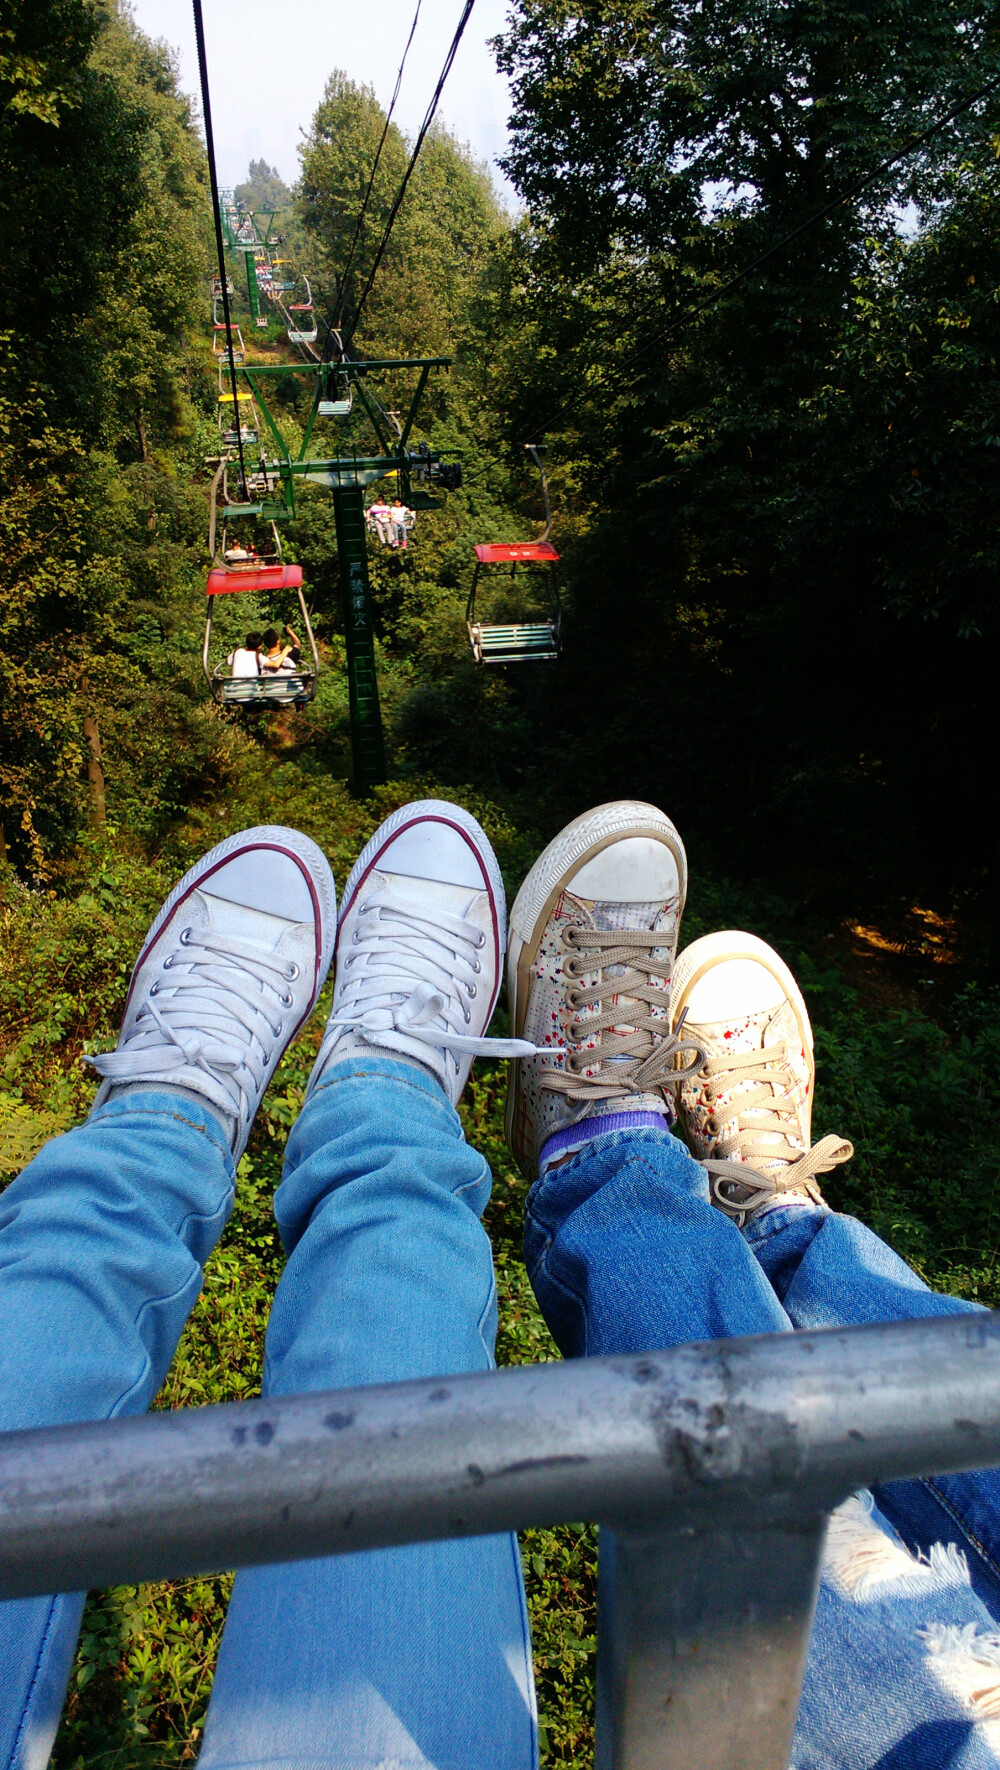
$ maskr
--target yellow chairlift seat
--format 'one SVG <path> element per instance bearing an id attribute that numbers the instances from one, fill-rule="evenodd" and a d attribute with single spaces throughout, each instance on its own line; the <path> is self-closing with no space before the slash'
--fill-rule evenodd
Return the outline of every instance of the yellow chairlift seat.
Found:
<path id="1" fill-rule="evenodd" d="M 235 446 L 239 443 L 254 445 L 259 439 L 259 421 L 252 397 L 248 394 L 240 394 L 234 398 L 233 393 L 220 393 L 218 397 L 219 413 L 219 428 L 226 443 Z"/>

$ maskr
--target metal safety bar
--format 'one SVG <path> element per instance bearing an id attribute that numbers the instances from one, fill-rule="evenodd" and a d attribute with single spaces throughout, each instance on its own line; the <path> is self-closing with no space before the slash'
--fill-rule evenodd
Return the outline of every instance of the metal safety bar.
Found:
<path id="1" fill-rule="evenodd" d="M 600 1520 L 597 1770 L 786 1770 L 813 1613 L 828 1512 L 854 1490 L 876 1482 L 1000 1465 L 1000 1318 L 984 1313 L 917 1322 L 729 1340 L 630 1357 L 593 1359 L 327 1393 L 284 1397 L 0 1436 L 0 1595 L 9 1598 L 581 1520 Z"/>

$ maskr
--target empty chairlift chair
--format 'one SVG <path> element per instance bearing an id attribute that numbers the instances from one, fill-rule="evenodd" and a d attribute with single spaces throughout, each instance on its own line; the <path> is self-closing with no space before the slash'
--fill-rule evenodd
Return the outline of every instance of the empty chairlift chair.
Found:
<path id="1" fill-rule="evenodd" d="M 353 400 L 353 389 L 350 379 L 345 375 L 329 376 L 317 407 L 317 416 L 321 418 L 344 418 L 351 415 Z"/>
<path id="2" fill-rule="evenodd" d="M 308 345 L 315 343 L 319 335 L 310 286 L 307 278 L 303 274 L 299 280 L 302 286 L 293 291 L 299 298 L 291 302 L 286 312 L 288 341 L 293 344 Z"/>
<path id="3" fill-rule="evenodd" d="M 216 566 L 209 572 L 207 584 L 207 608 L 202 660 L 204 674 L 216 702 L 225 705 L 252 706 L 262 711 L 274 711 L 313 699 L 319 667 L 319 657 L 303 591 L 301 566 L 283 563 L 280 559 L 234 561 L 231 552 L 226 566 Z M 295 672 L 235 678 L 224 663 L 211 668 L 210 657 L 214 604 L 217 596 L 253 592 L 268 594 L 293 589 L 297 592 L 300 613 L 311 656 L 311 664 Z"/>
<path id="4" fill-rule="evenodd" d="M 481 544 L 475 546 L 476 564 L 466 612 L 467 628 L 475 662 L 483 664 L 508 664 L 536 661 L 555 661 L 560 653 L 560 608 L 558 586 L 558 551 L 548 539 L 533 542 Z M 477 599 L 483 566 L 509 565 L 512 579 L 520 566 L 542 568 L 548 581 L 548 606 L 544 616 L 533 620 L 515 620 L 504 622 L 479 618 Z"/>
<path id="5" fill-rule="evenodd" d="M 224 311 L 221 295 L 213 301 L 213 353 L 218 362 L 228 358 L 229 346 L 231 342 L 235 364 L 242 364 L 245 359 L 245 347 L 240 327 L 231 321 L 228 329 L 225 322 Z"/>

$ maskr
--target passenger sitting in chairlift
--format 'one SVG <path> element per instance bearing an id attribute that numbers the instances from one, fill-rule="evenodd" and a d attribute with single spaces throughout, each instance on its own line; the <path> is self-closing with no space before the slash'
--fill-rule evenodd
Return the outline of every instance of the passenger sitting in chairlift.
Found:
<path id="1" fill-rule="evenodd" d="M 228 655 L 227 662 L 233 678 L 242 678 L 257 677 L 261 674 L 259 654 L 261 643 L 261 634 L 254 632 L 246 634 L 244 645 L 236 648 Z"/>
<path id="2" fill-rule="evenodd" d="M 282 646 L 277 630 L 269 629 L 264 633 L 261 642 L 260 657 L 261 675 L 268 676 L 283 673 L 294 673 L 295 665 L 288 666 L 287 661 L 294 647 L 300 647 L 300 641 L 290 626 L 286 624 L 284 630 L 292 642 L 288 645 Z"/>
<path id="3" fill-rule="evenodd" d="M 390 522 L 390 507 L 384 501 L 380 500 L 369 506 L 366 514 L 369 526 L 373 528 L 380 542 L 388 546 L 392 542 Z"/>
<path id="4" fill-rule="evenodd" d="M 391 543 L 394 547 L 406 549 L 408 544 L 408 531 L 414 526 L 415 518 L 414 512 L 404 505 L 397 493 L 389 513 L 389 521 L 391 528 Z"/>

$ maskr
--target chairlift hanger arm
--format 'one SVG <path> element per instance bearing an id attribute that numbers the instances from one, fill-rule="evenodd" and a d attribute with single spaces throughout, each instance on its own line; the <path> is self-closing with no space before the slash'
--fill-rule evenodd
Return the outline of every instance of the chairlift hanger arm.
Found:
<path id="1" fill-rule="evenodd" d="M 399 448 L 404 448 L 408 439 L 416 416 L 416 412 L 426 387 L 430 372 L 430 364 L 425 364 L 422 369 L 412 401 L 399 438 Z"/>
<path id="2" fill-rule="evenodd" d="M 364 385 L 363 381 L 359 378 L 356 382 L 357 389 L 383 453 L 388 454 L 392 446 L 391 439 L 381 423 L 381 414 L 380 410 Z"/>
<path id="3" fill-rule="evenodd" d="M 374 359 L 345 359 L 318 364 L 312 363 L 254 364 L 254 374 L 275 376 L 292 373 L 316 373 L 318 365 L 325 371 L 332 369 L 354 377 L 380 370 L 391 370 L 409 368 L 451 368 L 454 359 L 450 357 Z"/>
<path id="4" fill-rule="evenodd" d="M 256 365 L 250 370 L 244 362 L 243 373 L 255 399 L 260 407 L 271 434 L 276 443 L 284 461 L 291 463 L 291 454 L 287 443 L 270 412 L 262 392 L 255 384 L 257 370 Z"/>

